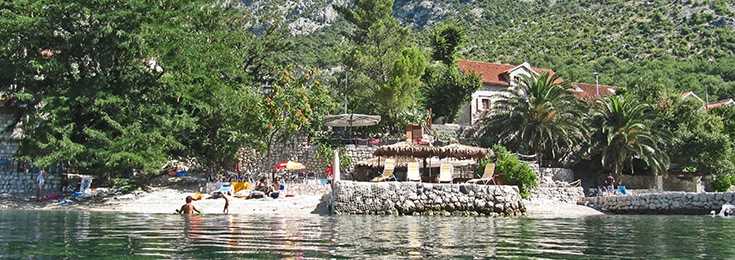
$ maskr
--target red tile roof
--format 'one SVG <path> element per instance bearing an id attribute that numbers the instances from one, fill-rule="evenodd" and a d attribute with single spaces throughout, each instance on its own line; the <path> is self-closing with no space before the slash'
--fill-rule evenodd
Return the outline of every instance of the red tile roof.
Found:
<path id="1" fill-rule="evenodd" d="M 572 83 L 572 90 L 577 98 L 584 100 L 593 100 L 598 99 L 602 97 L 611 96 L 615 94 L 616 87 L 607 85 L 599 85 L 599 95 L 597 92 L 597 88 L 596 84 L 584 83 Z"/>
<path id="2" fill-rule="evenodd" d="M 709 110 L 728 106 L 735 105 L 735 99 L 734 101 L 731 97 L 730 99 L 726 99 L 711 103 L 705 105 L 705 109 Z"/>
<path id="3" fill-rule="evenodd" d="M 466 73 L 470 72 L 479 75 L 482 83 L 488 85 L 494 85 L 509 86 L 509 82 L 503 75 L 519 65 L 505 64 L 492 63 L 468 60 L 458 60 L 458 66 L 462 71 Z M 531 69 L 540 74 L 545 73 L 556 74 L 553 70 L 549 69 L 532 67 Z"/>

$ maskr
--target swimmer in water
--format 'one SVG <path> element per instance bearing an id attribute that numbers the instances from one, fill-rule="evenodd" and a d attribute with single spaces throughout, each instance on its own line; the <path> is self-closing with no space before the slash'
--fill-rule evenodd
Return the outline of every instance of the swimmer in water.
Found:
<path id="1" fill-rule="evenodd" d="M 188 215 L 193 215 L 194 212 L 198 213 L 196 214 L 200 214 L 202 213 L 193 206 L 195 205 L 192 205 L 193 198 L 191 196 L 187 196 L 185 200 L 186 200 L 186 204 L 182 205 L 180 209 L 175 211 L 179 214 Z"/>

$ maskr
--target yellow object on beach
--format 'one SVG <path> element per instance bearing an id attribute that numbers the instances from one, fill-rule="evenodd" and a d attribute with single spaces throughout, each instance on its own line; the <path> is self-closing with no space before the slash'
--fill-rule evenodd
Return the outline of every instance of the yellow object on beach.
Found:
<path id="1" fill-rule="evenodd" d="M 246 190 L 250 188 L 251 187 L 251 183 L 247 182 L 232 182 L 233 190 L 236 193 L 242 190 Z"/>
<path id="2" fill-rule="evenodd" d="M 192 199 L 196 201 L 201 200 L 203 198 L 203 194 L 202 194 L 198 192 L 192 195 Z"/>

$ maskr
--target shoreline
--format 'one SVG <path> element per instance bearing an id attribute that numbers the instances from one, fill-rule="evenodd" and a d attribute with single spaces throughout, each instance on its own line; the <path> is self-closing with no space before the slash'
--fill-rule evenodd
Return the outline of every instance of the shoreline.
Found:
<path id="1" fill-rule="evenodd" d="M 161 187 L 152 189 L 148 192 L 140 191 L 115 196 L 93 197 L 88 200 L 65 205 L 58 202 L 38 202 L 28 199 L 6 198 L 0 199 L 0 210 L 10 210 L 14 209 L 25 210 L 49 210 L 103 212 L 172 214 L 185 203 L 184 198 L 194 193 L 192 190 Z M 289 216 L 314 214 L 321 215 L 329 212 L 322 205 L 322 195 L 310 194 L 304 194 L 291 197 L 277 198 L 243 199 L 230 197 L 229 214 L 234 215 L 254 214 L 265 215 L 282 215 Z M 205 198 L 191 203 L 205 215 L 216 214 L 223 214 L 224 199 L 213 199 Z"/>
<path id="2" fill-rule="evenodd" d="M 57 202 L 37 202 L 26 199 L 8 198 L 0 198 L 0 210 L 16 210 L 75 211 L 156 214 L 173 214 L 179 207 L 185 203 L 184 198 L 194 193 L 191 189 L 164 187 L 156 187 L 147 192 L 143 191 L 137 191 L 127 194 L 93 197 L 88 200 L 68 205 L 64 205 Z M 298 194 L 293 197 L 250 199 L 243 199 L 230 197 L 229 215 L 252 215 L 297 217 L 302 216 L 327 216 L 332 215 L 329 208 L 330 193 L 319 193 L 315 194 Z M 526 214 L 520 217 L 544 219 L 553 218 L 579 218 L 605 214 L 592 208 L 580 205 L 550 200 L 524 200 L 527 210 Z M 204 199 L 197 201 L 192 204 L 205 215 L 223 215 L 224 199 Z"/>

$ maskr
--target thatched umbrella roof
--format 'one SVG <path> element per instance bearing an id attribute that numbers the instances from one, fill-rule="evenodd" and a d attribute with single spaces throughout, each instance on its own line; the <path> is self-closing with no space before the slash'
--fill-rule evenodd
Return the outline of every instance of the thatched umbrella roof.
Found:
<path id="1" fill-rule="evenodd" d="M 485 157 L 489 155 L 493 157 L 493 152 L 489 149 L 478 147 L 459 144 L 455 143 L 441 147 L 442 155 L 441 157 L 448 157 L 462 159 L 480 159 Z"/>
<path id="2" fill-rule="evenodd" d="M 357 127 L 377 125 L 381 120 L 381 116 L 376 115 L 354 114 L 341 114 L 337 115 L 329 115 L 325 117 L 325 123 L 327 126 L 340 127 Z"/>
<path id="3" fill-rule="evenodd" d="M 443 162 L 447 162 L 451 164 L 456 167 L 474 164 L 477 162 L 471 159 L 465 160 L 449 159 L 451 158 L 440 159 L 435 157 L 427 160 L 427 166 L 425 167 L 438 168 Z M 384 166 L 385 158 L 373 157 L 368 159 L 358 162 L 354 165 L 357 167 L 362 167 L 381 168 Z M 407 167 L 408 162 L 415 161 L 419 163 L 419 165 L 423 165 L 421 161 L 415 158 L 407 157 L 396 157 L 396 167 Z"/>
<path id="4" fill-rule="evenodd" d="M 373 154 L 374 156 L 383 157 L 407 157 L 424 158 L 428 158 L 436 156 L 439 156 L 440 152 L 439 148 L 427 145 L 420 145 L 411 143 L 403 142 L 397 142 L 399 143 L 379 147 Z"/>
<path id="5" fill-rule="evenodd" d="M 373 154 L 380 157 L 404 157 L 427 158 L 435 157 L 446 158 L 471 159 L 480 159 L 492 152 L 485 148 L 456 144 L 452 144 L 442 147 L 435 147 L 427 145 L 421 145 L 404 142 L 400 142 L 392 145 L 383 146 L 377 149 Z"/>

